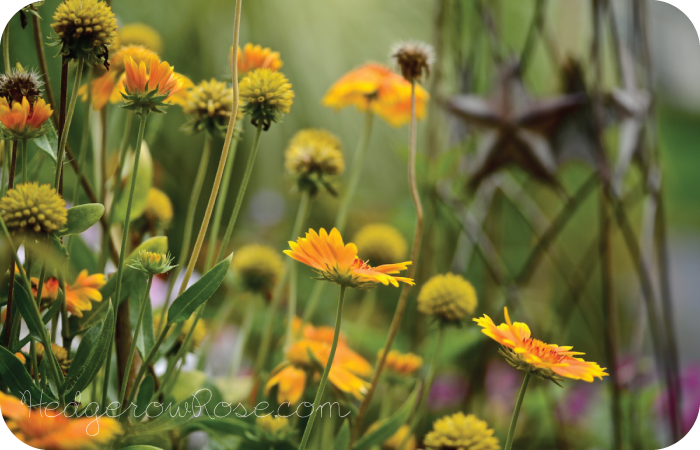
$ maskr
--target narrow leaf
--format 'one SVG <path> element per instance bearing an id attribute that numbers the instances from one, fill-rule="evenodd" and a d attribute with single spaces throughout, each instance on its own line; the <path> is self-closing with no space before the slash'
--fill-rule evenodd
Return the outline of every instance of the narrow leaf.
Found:
<path id="1" fill-rule="evenodd" d="M 355 450 L 367 450 L 374 446 L 380 445 L 394 434 L 401 426 L 407 422 L 415 405 L 419 389 L 418 385 L 405 402 L 394 415 L 380 422 L 377 428 L 366 434 L 356 442 L 352 449 Z"/>
<path id="2" fill-rule="evenodd" d="M 134 414 L 136 417 L 140 417 L 144 413 L 148 407 L 154 392 L 155 385 L 154 384 L 154 380 L 152 376 L 148 375 L 143 381 L 140 386 L 137 397 L 136 402 L 136 406 Z"/>
<path id="3" fill-rule="evenodd" d="M 39 402 L 42 396 L 42 392 L 34 382 L 22 363 L 16 356 L 4 347 L 0 346 L 0 375 L 5 384 L 15 396 L 21 399 L 24 397 L 25 403 L 35 404 Z M 43 393 L 45 400 L 48 394 Z"/>
<path id="4" fill-rule="evenodd" d="M 103 205 L 98 203 L 92 203 L 75 206 L 67 210 L 67 222 L 64 228 L 63 228 L 56 233 L 58 236 L 75 235 L 82 233 L 98 222 L 104 213 L 105 209 Z"/>
<path id="5" fill-rule="evenodd" d="M 335 441 L 333 446 L 333 450 L 348 450 L 350 443 L 350 431 L 349 420 L 345 420 L 339 431 L 337 437 L 336 435 Z"/>

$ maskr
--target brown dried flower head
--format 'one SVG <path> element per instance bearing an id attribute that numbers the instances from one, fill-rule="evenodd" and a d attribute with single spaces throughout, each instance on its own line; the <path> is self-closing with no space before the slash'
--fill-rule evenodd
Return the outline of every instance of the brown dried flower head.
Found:
<path id="1" fill-rule="evenodd" d="M 430 68 L 434 61 L 434 51 L 431 45 L 425 43 L 416 41 L 417 42 L 410 42 L 400 43 L 395 46 L 392 52 L 392 57 L 395 58 L 398 65 L 404 78 L 410 82 L 414 80 L 423 81 L 423 73 L 427 79 L 430 73 Z"/>

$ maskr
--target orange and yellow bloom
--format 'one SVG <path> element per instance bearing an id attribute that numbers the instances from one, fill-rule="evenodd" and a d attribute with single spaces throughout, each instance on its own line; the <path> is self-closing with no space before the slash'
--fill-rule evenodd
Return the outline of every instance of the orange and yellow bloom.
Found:
<path id="1" fill-rule="evenodd" d="M 477 319 L 472 319 L 482 327 L 482 332 L 499 343 L 503 346 L 502 353 L 510 365 L 520 370 L 528 371 L 543 378 L 556 382 L 564 378 L 593 382 L 596 377 L 600 379 L 608 374 L 597 363 L 585 361 L 577 357 L 585 353 L 573 352 L 571 346 L 561 347 L 555 344 L 549 344 L 531 337 L 530 329 L 526 324 L 518 322 L 512 323 L 506 307 L 504 311 L 506 323 L 496 326 L 492 319 L 486 315 Z"/>
<path id="2" fill-rule="evenodd" d="M 154 112 L 160 112 L 159 107 L 173 103 L 182 105 L 186 96 L 186 89 L 193 86 L 192 82 L 188 78 L 174 72 L 174 67 L 154 56 L 138 62 L 128 54 L 124 59 L 125 74 L 124 79 L 124 87 L 125 93 L 120 93 L 125 101 L 124 108 L 140 111 L 146 110 Z"/>
<path id="3" fill-rule="evenodd" d="M 106 279 L 104 274 L 98 274 L 88 275 L 88 270 L 82 270 L 79 274 L 74 283 L 70 285 L 66 285 L 65 297 L 68 311 L 72 314 L 82 318 L 82 311 L 88 311 L 92 309 L 92 301 L 102 301 L 102 295 L 99 290 L 106 284 Z"/>
<path id="4" fill-rule="evenodd" d="M 30 139 L 41 135 L 43 125 L 53 112 L 50 106 L 42 99 L 37 100 L 32 106 L 25 96 L 21 102 L 14 101 L 10 105 L 5 98 L 0 98 L 0 121 L 9 132 L 12 137 L 16 139 Z"/>
<path id="5" fill-rule="evenodd" d="M 358 249 L 354 243 L 344 244 L 342 237 L 337 229 L 333 228 L 329 234 L 322 227 L 319 233 L 311 229 L 306 234 L 306 238 L 298 238 L 296 242 L 289 242 L 291 250 L 284 251 L 288 256 L 313 268 L 325 279 L 346 287 L 355 287 L 365 289 L 376 287 L 378 283 L 398 287 L 398 281 L 411 285 L 415 284 L 411 278 L 393 276 L 407 268 L 412 262 L 404 262 L 373 267 L 358 257 Z"/>
<path id="6" fill-rule="evenodd" d="M 423 366 L 423 359 L 418 355 L 411 353 L 407 353 L 403 354 L 395 350 L 391 350 L 388 354 L 385 363 L 386 369 L 393 374 L 401 376 L 410 376 L 415 374 Z M 378 359 L 382 358 L 383 350 L 378 351 Z"/>
<path id="7" fill-rule="evenodd" d="M 323 105 L 336 109 L 352 106 L 363 112 L 370 111 L 376 114 L 393 126 L 398 127 L 410 122 L 411 112 L 411 84 L 402 77 L 381 64 L 373 63 L 368 63 L 342 76 L 328 91 L 323 99 Z M 419 120 L 425 116 L 427 101 L 430 95 L 420 86 L 416 85 L 416 115 Z"/>
<path id="8" fill-rule="evenodd" d="M 274 52 L 269 48 L 258 45 L 254 45 L 251 43 L 247 43 L 242 50 L 238 49 L 237 65 L 239 77 L 252 70 L 262 68 L 267 68 L 273 71 L 279 70 L 283 65 L 279 52 Z M 233 49 L 232 47 L 231 54 Z"/>

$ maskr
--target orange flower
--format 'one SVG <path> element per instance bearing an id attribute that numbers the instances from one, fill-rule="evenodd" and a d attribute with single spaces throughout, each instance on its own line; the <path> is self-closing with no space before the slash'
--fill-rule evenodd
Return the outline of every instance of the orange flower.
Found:
<path id="1" fill-rule="evenodd" d="M 284 250 L 285 254 L 298 261 L 308 265 L 317 270 L 325 279 L 347 287 L 358 287 L 364 289 L 376 287 L 377 283 L 398 287 L 398 281 L 413 285 L 413 279 L 392 276 L 406 269 L 412 262 L 407 262 L 388 264 L 372 267 L 366 262 L 357 257 L 358 249 L 352 242 L 345 245 L 338 229 L 333 228 L 329 234 L 321 227 L 320 234 L 311 229 L 306 234 L 306 238 L 298 238 L 296 242 L 289 242 L 291 250 Z"/>
<path id="2" fill-rule="evenodd" d="M 180 89 L 181 86 L 178 80 L 174 75 L 174 68 L 164 61 L 162 63 L 157 57 L 148 59 L 149 66 L 148 71 L 144 60 L 137 64 L 132 57 L 128 56 L 125 59 L 125 65 L 126 75 L 125 86 L 127 93 L 136 93 L 144 95 L 153 90 L 157 90 L 158 95 L 164 96 L 168 96 Z"/>
<path id="3" fill-rule="evenodd" d="M 50 450 L 89 450 L 103 448 L 109 445 L 114 438 L 122 433 L 122 429 L 118 421 L 109 417 L 101 417 L 97 418 L 87 417 L 71 419 L 56 411 L 50 410 L 31 410 L 18 399 L 0 392 L 0 409 L 8 427 L 18 439 L 30 446 Z"/>
<path id="4" fill-rule="evenodd" d="M 83 316 L 82 311 L 88 311 L 92 309 L 91 301 L 96 301 L 98 302 L 102 300 L 102 295 L 99 290 L 106 284 L 106 279 L 104 274 L 98 274 L 88 275 L 88 270 L 82 270 L 79 274 L 75 282 L 70 285 L 66 285 L 65 297 L 68 311 L 79 317 Z"/>
<path id="5" fill-rule="evenodd" d="M 268 68 L 274 71 L 278 70 L 282 67 L 283 63 L 280 58 L 279 52 L 274 52 L 269 48 L 264 48 L 260 45 L 254 45 L 251 43 L 247 43 L 242 50 L 239 47 L 238 52 L 237 63 L 239 76 L 240 76 L 254 69 L 263 68 Z"/>
<path id="6" fill-rule="evenodd" d="M 266 396 L 272 388 L 277 386 L 277 401 L 281 404 L 285 402 L 292 404 L 298 403 L 302 396 L 308 379 L 308 372 L 319 374 L 327 364 L 331 349 L 331 344 L 326 342 L 303 339 L 290 346 L 286 353 L 286 361 L 273 370 L 269 379 L 265 386 Z M 341 347 L 339 346 L 330 370 L 328 379 L 334 387 L 341 391 L 353 395 L 357 400 L 362 400 L 369 384 L 343 365 L 348 362 L 339 356 Z"/>
<path id="7" fill-rule="evenodd" d="M 407 353 L 403 354 L 395 350 L 391 350 L 387 356 L 385 364 L 387 369 L 395 374 L 399 375 L 408 376 L 413 374 L 421 368 L 423 364 L 423 359 L 419 356 L 412 353 Z M 383 350 L 378 351 L 378 358 L 382 358 Z"/>
<path id="8" fill-rule="evenodd" d="M 472 319 L 482 327 L 482 332 L 501 344 L 503 348 L 502 353 L 510 365 L 520 370 L 529 371 L 543 378 L 556 382 L 562 379 L 562 377 L 589 382 L 593 382 L 595 377 L 600 379 L 604 376 L 608 376 L 604 368 L 593 362 L 588 362 L 576 357 L 585 353 L 573 352 L 570 346 L 562 347 L 531 338 L 531 333 L 529 328 L 526 324 L 518 322 L 512 323 L 506 307 L 504 311 L 506 323 L 496 326 L 491 318 L 486 315 L 477 319 Z"/>
<path id="9" fill-rule="evenodd" d="M 0 98 L 0 122 L 15 135 L 19 138 L 30 138 L 35 137 L 40 131 L 43 125 L 53 112 L 50 106 L 42 99 L 37 100 L 32 107 L 26 97 L 23 97 L 21 102 L 14 102 L 10 105 L 5 98 Z"/>
<path id="10" fill-rule="evenodd" d="M 384 66 L 376 63 L 368 63 L 344 75 L 330 88 L 323 99 L 323 105 L 336 109 L 340 109 L 349 106 L 354 106 L 361 111 L 371 111 L 381 117 L 391 125 L 397 127 L 410 122 L 411 84 L 402 77 Z M 424 118 L 426 111 L 426 105 L 429 95 L 421 86 L 416 85 L 416 114 L 418 119 Z"/>

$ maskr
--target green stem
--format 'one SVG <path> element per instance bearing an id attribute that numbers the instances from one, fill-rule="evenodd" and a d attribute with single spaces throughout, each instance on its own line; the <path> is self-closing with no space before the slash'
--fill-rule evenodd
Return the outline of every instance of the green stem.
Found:
<path id="1" fill-rule="evenodd" d="M 9 46 L 9 34 L 10 24 L 8 23 L 4 30 L 2 39 L 3 43 L 3 58 L 5 70 L 6 73 L 10 73 L 11 69 L 10 61 Z"/>
<path id="2" fill-rule="evenodd" d="M 245 346 L 251 331 L 255 314 L 255 307 L 256 297 L 249 298 L 247 303 L 243 321 L 241 328 L 240 335 L 237 340 L 237 346 L 228 374 L 235 377 L 238 374 L 245 351 Z"/>
<path id="3" fill-rule="evenodd" d="M 531 374 L 529 370 L 528 370 L 525 375 L 516 403 L 513 414 L 504 450 L 511 450 L 513 445 L 515 431 L 520 411 L 528 384 Z"/>
<path id="4" fill-rule="evenodd" d="M 61 176 L 66 145 L 72 119 L 74 113 L 84 66 L 83 56 L 79 58 L 77 65 L 74 82 L 69 105 L 65 120 L 65 123 L 59 144 L 56 160 L 56 171 L 54 179 L 54 187 L 58 189 Z"/>
<path id="5" fill-rule="evenodd" d="M 291 345 L 293 338 L 293 324 L 296 313 L 297 297 L 298 272 L 296 263 L 289 258 L 287 262 L 289 264 L 290 274 L 289 295 L 287 313 L 287 324 L 286 345 Z M 311 195 L 308 190 L 303 189 L 292 234 L 292 240 L 298 238 L 308 215 Z"/>
<path id="6" fill-rule="evenodd" d="M 298 450 L 304 450 L 308 442 L 313 426 L 318 408 L 328 377 L 335 355 L 339 337 L 342 317 L 342 311 L 346 288 L 345 286 L 341 286 L 340 290 L 333 341 L 328 359 L 320 383 L 318 390 L 316 394 L 311 415 L 308 421 Z"/>
<path id="7" fill-rule="evenodd" d="M 226 162 L 219 195 L 217 199 L 213 218 L 209 244 L 204 267 L 206 272 L 212 265 L 217 245 L 216 244 L 218 237 L 222 218 L 229 187 L 239 139 L 233 139 L 231 145 L 230 154 Z M 236 125 L 237 132 L 240 133 L 242 129 L 242 122 L 238 122 Z"/>
<path id="8" fill-rule="evenodd" d="M 259 146 L 263 127 L 262 123 L 259 123 L 256 129 L 256 132 L 250 153 L 249 154 L 244 174 L 238 191 L 236 200 L 232 214 L 226 229 L 224 237 L 220 245 L 220 249 L 217 260 L 222 260 L 225 254 L 227 246 L 233 232 L 234 227 L 238 217 L 247 188 L 251 176 Z"/>
<path id="9" fill-rule="evenodd" d="M 171 328 L 172 324 L 165 326 L 161 331 L 153 347 L 142 362 L 134 382 L 133 387 L 129 394 L 127 404 L 130 405 L 134 400 L 137 391 L 141 383 L 141 380 L 145 374 L 156 355 L 159 348 L 162 344 Z"/>
<path id="10" fill-rule="evenodd" d="M 27 140 L 23 138 L 22 143 L 22 165 L 23 165 L 22 169 L 23 183 L 28 183 L 29 179 L 28 178 L 28 151 Z"/>
<path id="11" fill-rule="evenodd" d="M 119 401 L 121 406 L 121 410 L 124 411 L 124 403 L 128 382 L 128 377 L 136 350 L 138 341 L 141 331 L 142 322 L 147 308 L 146 307 L 149 301 L 149 295 L 153 279 L 153 275 L 150 275 L 148 279 L 145 293 L 141 305 L 138 318 L 134 330 L 134 335 L 125 368 L 124 375 L 121 385 L 121 391 L 119 397 Z"/>

